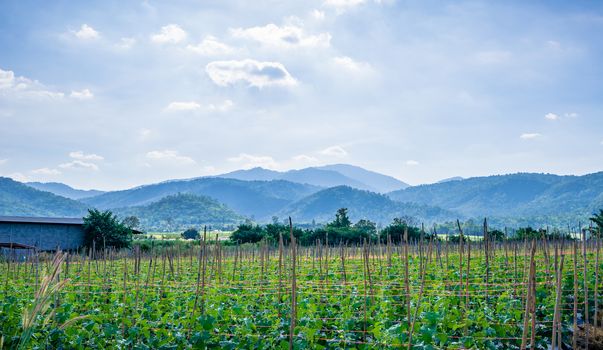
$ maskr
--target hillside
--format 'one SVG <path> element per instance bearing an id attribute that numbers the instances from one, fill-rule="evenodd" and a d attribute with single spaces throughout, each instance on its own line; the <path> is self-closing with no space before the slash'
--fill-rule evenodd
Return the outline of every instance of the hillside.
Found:
<path id="1" fill-rule="evenodd" d="M 335 164 L 318 167 L 316 169 L 321 169 L 335 171 L 343 175 L 365 184 L 373 188 L 376 192 L 385 193 L 406 188 L 410 186 L 406 183 L 399 180 L 393 177 L 376 172 L 367 170 L 363 168 L 346 164 Z"/>
<path id="2" fill-rule="evenodd" d="M 215 200 L 209 197 L 182 193 L 165 197 L 158 201 L 147 205 L 116 209 L 115 212 L 123 217 L 132 215 L 138 217 L 144 230 L 163 231 L 170 231 L 184 229 L 191 227 L 199 227 L 205 225 L 213 225 L 222 226 L 230 224 L 235 224 L 245 219 L 236 213 L 231 209 Z"/>
<path id="3" fill-rule="evenodd" d="M 167 196 L 179 193 L 188 193 L 211 197 L 226 205 L 238 213 L 247 217 L 264 218 L 281 209 L 294 201 L 302 198 L 317 191 L 317 187 L 284 181 L 245 181 L 221 178 L 200 178 L 189 180 L 177 180 L 138 187 L 127 190 L 108 192 L 98 196 L 82 199 L 83 202 L 100 209 L 119 208 L 145 205 L 159 200 Z"/>
<path id="4" fill-rule="evenodd" d="M 86 206 L 82 203 L 47 192 L 38 190 L 21 183 L 5 177 L 0 177 L 0 215 L 29 216 L 46 216 L 69 217 L 80 217 L 86 215 Z"/>
<path id="5" fill-rule="evenodd" d="M 383 195 L 367 191 L 359 190 L 344 186 L 340 186 L 323 190 L 313 194 L 286 207 L 277 214 L 280 218 L 290 216 L 297 222 L 307 223 L 313 221 L 320 223 L 331 221 L 336 210 L 343 207 L 348 208 L 349 214 L 352 220 L 368 219 L 383 224 L 388 224 L 396 217 L 412 217 L 427 222 L 455 219 L 459 216 L 452 212 L 435 207 L 405 203 L 396 202 Z"/>
<path id="6" fill-rule="evenodd" d="M 217 176 L 224 178 L 230 178 L 249 181 L 252 180 L 260 180 L 264 181 L 275 180 L 284 180 L 292 182 L 307 184 L 325 188 L 339 186 L 349 186 L 354 188 L 383 193 L 408 187 L 409 185 L 392 177 L 364 169 L 360 167 L 346 164 L 335 164 L 317 167 L 311 167 L 283 172 L 265 169 L 258 167 L 246 170 L 239 170 Z"/>
<path id="7" fill-rule="evenodd" d="M 584 220 L 595 210 L 603 207 L 603 172 L 581 176 L 562 176 L 546 174 L 536 174 L 524 173 L 471 178 L 467 179 L 413 187 L 389 193 L 389 197 L 397 201 L 412 202 L 436 206 L 455 211 L 467 216 L 484 216 L 512 218 L 527 218 L 534 217 L 543 222 L 548 221 L 552 222 L 556 217 L 565 220 Z"/>
<path id="8" fill-rule="evenodd" d="M 105 191 L 93 190 L 86 190 L 76 189 L 62 183 L 52 182 L 43 183 L 39 182 L 29 182 L 24 184 L 31 187 L 32 187 L 41 191 L 51 192 L 53 194 L 68 198 L 77 200 L 102 194 Z"/>

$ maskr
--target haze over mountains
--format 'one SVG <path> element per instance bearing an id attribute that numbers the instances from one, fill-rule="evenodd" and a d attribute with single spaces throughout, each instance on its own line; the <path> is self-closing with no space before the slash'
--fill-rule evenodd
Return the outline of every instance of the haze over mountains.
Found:
<path id="1" fill-rule="evenodd" d="M 360 167 L 344 164 L 335 164 L 317 167 L 311 167 L 298 170 L 291 170 L 284 172 L 270 170 L 259 167 L 246 170 L 239 170 L 217 176 L 219 177 L 243 180 L 260 180 L 264 181 L 277 180 L 283 180 L 323 187 L 345 186 L 382 193 L 385 193 L 409 187 L 407 183 L 401 181 L 393 177 L 364 169 Z"/>
<path id="2" fill-rule="evenodd" d="M 562 226 L 586 221 L 593 212 L 603 207 L 603 172 L 580 176 L 566 176 L 526 173 L 469 178 L 451 178 L 433 184 L 410 187 L 400 180 L 350 165 L 335 165 L 280 172 L 259 168 L 236 171 L 218 176 L 169 181 L 136 187 L 128 190 L 106 192 L 77 190 L 63 184 L 23 184 L 7 178 L 0 178 L 0 215 L 51 216 L 80 216 L 85 214 L 87 208 L 110 209 L 122 216 L 133 215 L 140 217 L 144 229 L 164 230 L 204 224 L 217 225 L 232 225 L 247 219 L 257 222 L 270 222 L 275 215 L 281 219 L 290 216 L 298 223 L 322 223 L 330 221 L 338 208 L 348 207 L 352 220 L 367 219 L 386 225 L 395 217 L 412 217 L 427 223 L 488 217 L 499 223 L 511 226 L 522 224 Z"/>
<path id="3" fill-rule="evenodd" d="M 94 196 L 104 193 L 104 191 L 94 190 L 86 190 L 76 189 L 62 183 L 52 182 L 43 183 L 39 182 L 28 182 L 24 184 L 39 190 L 53 193 L 57 195 L 76 200 Z"/>

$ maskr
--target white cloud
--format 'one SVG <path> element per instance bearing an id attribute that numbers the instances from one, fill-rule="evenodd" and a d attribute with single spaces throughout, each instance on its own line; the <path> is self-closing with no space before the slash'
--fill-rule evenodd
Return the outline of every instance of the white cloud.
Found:
<path id="1" fill-rule="evenodd" d="M 80 151 L 74 151 L 69 153 L 69 157 L 74 159 L 92 161 L 99 161 L 104 160 L 104 157 L 100 156 L 96 154 L 85 154 L 84 152 Z"/>
<path id="2" fill-rule="evenodd" d="M 318 162 L 318 159 L 312 156 L 307 155 L 303 154 L 302 154 L 292 157 L 293 160 L 297 162 L 306 163 L 314 163 Z"/>
<path id="3" fill-rule="evenodd" d="M 165 109 L 166 112 L 177 112 L 192 111 L 199 110 L 202 106 L 198 103 L 193 101 L 189 101 L 187 102 L 173 102 L 168 105 Z"/>
<path id="4" fill-rule="evenodd" d="M 95 164 L 90 162 L 87 162 L 80 160 L 77 160 L 77 159 L 70 162 L 64 163 L 59 165 L 60 168 L 67 169 L 82 169 L 89 170 L 98 171 L 99 169 L 98 165 Z"/>
<path id="5" fill-rule="evenodd" d="M 322 33 L 315 35 L 309 35 L 305 33 L 302 27 L 291 25 L 278 26 L 272 23 L 261 27 L 241 28 L 230 29 L 234 37 L 252 40 L 259 42 L 265 45 L 280 48 L 311 47 L 330 47 L 331 34 L 327 33 Z"/>
<path id="6" fill-rule="evenodd" d="M 170 24 L 162 27 L 159 33 L 151 35 L 151 41 L 161 44 L 168 43 L 178 43 L 183 41 L 187 38 L 187 33 L 178 25 L 174 24 Z"/>
<path id="7" fill-rule="evenodd" d="M 338 10 L 346 10 L 346 9 L 355 7 L 366 2 L 366 0 L 325 0 L 324 3 L 325 6 L 334 8 Z"/>
<path id="8" fill-rule="evenodd" d="M 348 155 L 348 153 L 343 147 L 336 145 L 334 146 L 328 147 L 324 149 L 319 152 L 320 154 L 335 157 L 340 157 L 338 158 L 344 157 Z"/>
<path id="9" fill-rule="evenodd" d="M 549 48 L 557 50 L 561 48 L 561 44 L 557 41 L 553 40 L 549 40 L 546 42 L 546 46 Z"/>
<path id="10" fill-rule="evenodd" d="M 292 86 L 298 83 L 290 74 L 282 64 L 278 62 L 261 62 L 250 59 L 245 60 L 215 61 L 209 63 L 206 67 L 206 72 L 214 83 L 221 86 L 228 86 L 240 82 L 245 82 L 250 86 L 254 86 L 261 88 L 268 86 Z"/>
<path id="11" fill-rule="evenodd" d="M 351 71 L 359 72 L 372 70 L 372 68 L 370 64 L 363 62 L 358 62 L 347 56 L 342 56 L 338 57 L 333 57 L 333 61 L 336 65 Z"/>
<path id="12" fill-rule="evenodd" d="M 2 70 L 0 67 L 0 96 L 7 96 L 19 98 L 50 99 L 62 99 L 65 93 L 53 91 L 37 81 L 22 77 L 15 76 L 14 72 L 9 70 Z"/>
<path id="13" fill-rule="evenodd" d="M 229 101 L 228 99 L 219 104 L 209 104 L 207 108 L 210 111 L 222 112 L 226 112 L 230 110 L 234 107 L 234 102 L 230 100 Z"/>
<path id="14" fill-rule="evenodd" d="M 408 166 L 415 166 L 419 165 L 419 162 L 415 160 L 408 160 L 404 163 Z"/>
<path id="15" fill-rule="evenodd" d="M 324 20 L 325 18 L 325 13 L 326 12 L 315 9 L 311 12 L 312 17 L 316 20 Z"/>
<path id="16" fill-rule="evenodd" d="M 139 140 L 144 141 L 150 138 L 152 134 L 152 133 L 151 129 L 143 128 L 138 131 L 138 136 Z"/>
<path id="17" fill-rule="evenodd" d="M 151 151 L 146 153 L 146 158 L 151 160 L 167 162 L 179 165 L 189 165 L 196 164 L 196 161 L 190 157 L 182 155 L 180 155 L 178 151 L 170 150 L 163 150 L 161 151 Z"/>
<path id="18" fill-rule="evenodd" d="M 29 177 L 24 174 L 19 172 L 15 172 L 15 173 L 8 174 L 7 176 L 15 181 L 22 182 L 28 182 L 31 180 L 30 177 Z"/>
<path id="19" fill-rule="evenodd" d="M 81 100 L 85 100 L 92 99 L 94 96 L 92 92 L 88 89 L 84 89 L 80 91 L 72 91 L 70 95 L 71 98 L 73 98 Z"/>
<path id="20" fill-rule="evenodd" d="M 136 39 L 131 37 L 122 37 L 120 40 L 120 41 L 116 46 L 122 49 L 129 49 L 136 44 Z"/>
<path id="21" fill-rule="evenodd" d="M 86 24 L 83 24 L 78 31 L 72 31 L 72 32 L 78 39 L 85 40 L 89 40 L 98 39 L 100 36 L 99 32 L 90 26 Z"/>
<path id="22" fill-rule="evenodd" d="M 212 36 L 206 36 L 199 44 L 195 45 L 189 45 L 185 48 L 190 51 L 201 55 L 208 56 L 223 55 L 230 54 L 236 51 L 233 47 L 219 41 L 216 37 Z"/>
<path id="23" fill-rule="evenodd" d="M 39 175 L 44 175 L 51 176 L 60 175 L 61 173 L 62 172 L 57 169 L 53 169 L 49 168 L 44 167 L 46 168 L 41 168 L 32 170 L 31 173 Z"/>
<path id="24" fill-rule="evenodd" d="M 243 168 L 264 167 L 262 168 L 274 169 L 278 168 L 278 164 L 272 157 L 268 156 L 257 155 L 253 155 L 245 153 L 242 153 L 235 157 L 231 157 L 227 159 L 230 162 L 236 163 L 240 163 Z"/>
<path id="25" fill-rule="evenodd" d="M 547 113 L 544 117 L 546 118 L 544 119 L 551 120 L 558 120 L 560 118 L 557 114 L 551 113 Z"/>
<path id="26" fill-rule="evenodd" d="M 531 140 L 536 139 L 542 136 L 540 133 L 524 133 L 520 135 L 520 138 L 524 140 Z"/>
<path id="27" fill-rule="evenodd" d="M 8 159 L 0 159 L 0 165 L 2 165 L 8 162 Z"/>
<path id="28" fill-rule="evenodd" d="M 566 113 L 563 115 L 567 118 L 576 118 L 580 115 L 578 113 L 574 112 L 568 112 L 570 113 Z"/>
<path id="29" fill-rule="evenodd" d="M 498 50 L 494 50 L 492 51 L 482 51 L 477 53 L 475 57 L 478 63 L 485 64 L 497 64 L 504 63 L 510 60 L 512 56 L 511 52 Z"/>

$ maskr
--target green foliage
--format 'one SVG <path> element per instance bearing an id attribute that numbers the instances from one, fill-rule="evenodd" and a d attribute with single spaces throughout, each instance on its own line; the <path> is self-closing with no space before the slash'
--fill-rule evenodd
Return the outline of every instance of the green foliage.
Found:
<path id="1" fill-rule="evenodd" d="M 600 208 L 599 213 L 594 213 L 592 217 L 590 219 L 598 228 L 600 232 L 603 231 L 603 209 L 601 209 Z"/>
<path id="2" fill-rule="evenodd" d="M 348 228 L 351 226 L 351 222 L 348 216 L 348 209 L 346 208 L 341 208 L 337 210 L 335 221 L 331 222 L 332 223 L 327 224 L 327 227 L 338 228 Z"/>
<path id="3" fill-rule="evenodd" d="M 89 247 L 95 246 L 98 250 L 104 247 L 127 248 L 131 246 L 132 238 L 132 230 L 124 224 L 110 211 L 100 211 L 96 209 L 88 209 L 88 215 L 84 219 L 84 223 L 83 228 L 85 233 L 84 238 L 84 246 Z"/>
<path id="4" fill-rule="evenodd" d="M 495 241 L 503 241 L 505 238 L 505 233 L 502 231 L 497 229 L 493 229 L 495 230 L 488 231 L 488 236 L 490 240 Z"/>
<path id="5" fill-rule="evenodd" d="M 347 208 L 339 208 L 336 213 L 334 220 L 326 224 L 325 226 L 312 229 L 302 229 L 298 227 L 293 227 L 293 233 L 300 245 L 311 245 L 315 244 L 320 240 L 321 244 L 337 245 L 341 243 L 352 244 L 361 244 L 365 241 L 369 241 L 373 242 L 380 238 L 384 242 L 390 234 L 393 242 L 399 243 L 404 236 L 404 231 L 408 229 L 409 240 L 418 240 L 421 236 L 421 230 L 414 226 L 409 225 L 406 219 L 397 218 L 393 220 L 392 224 L 383 229 L 379 235 L 377 235 L 377 225 L 373 222 L 369 220 L 363 219 L 352 225 L 347 213 Z M 284 244 L 289 243 L 289 225 L 280 224 L 276 218 L 272 223 L 264 226 L 256 225 L 249 223 L 241 224 L 231 236 L 230 241 L 234 243 L 255 243 L 265 239 L 272 242 L 278 242 L 279 237 L 282 233 Z M 429 238 L 427 234 L 423 237 Z"/>
<path id="6" fill-rule="evenodd" d="M 245 223 L 239 225 L 237 229 L 231 234 L 230 239 L 231 241 L 241 243 L 256 243 L 260 241 L 266 237 L 265 231 L 260 227 L 262 226 Z"/>
<path id="7" fill-rule="evenodd" d="M 200 234 L 198 230 L 194 228 L 190 228 L 186 230 L 181 235 L 183 239 L 200 239 Z"/>
<path id="8" fill-rule="evenodd" d="M 516 230 L 515 235 L 510 239 L 520 240 L 529 239 L 527 240 L 536 239 L 541 239 L 545 237 L 555 240 L 561 239 L 568 240 L 573 240 L 572 236 L 568 234 L 555 229 L 548 233 L 546 229 L 539 229 L 537 230 L 533 228 L 528 226 L 529 227 L 523 227 Z"/>
<path id="9" fill-rule="evenodd" d="M 404 235 L 406 231 L 407 233 L 409 242 L 419 240 L 421 237 L 421 230 L 417 227 L 409 225 L 408 221 L 401 218 L 395 218 L 392 223 L 383 229 L 380 233 L 380 238 L 382 241 L 386 241 L 389 235 L 394 243 L 399 243 L 404 241 Z M 424 238 L 428 238 L 426 235 Z"/>
<path id="10" fill-rule="evenodd" d="M 122 222 L 131 229 L 135 229 L 140 226 L 140 221 L 138 217 L 134 216 L 128 216 L 124 218 Z"/>

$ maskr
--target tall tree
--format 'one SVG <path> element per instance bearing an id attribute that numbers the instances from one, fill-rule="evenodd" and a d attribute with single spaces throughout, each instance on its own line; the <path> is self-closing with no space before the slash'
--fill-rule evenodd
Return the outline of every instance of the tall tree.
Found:
<path id="1" fill-rule="evenodd" d="M 102 212 L 96 209 L 89 209 L 87 216 L 83 218 L 84 222 L 83 228 L 85 233 L 84 238 L 84 245 L 88 247 L 96 246 L 97 250 L 105 247 L 126 248 L 130 247 L 132 242 L 132 230 L 123 223 L 118 220 L 117 216 L 108 210 Z"/>

